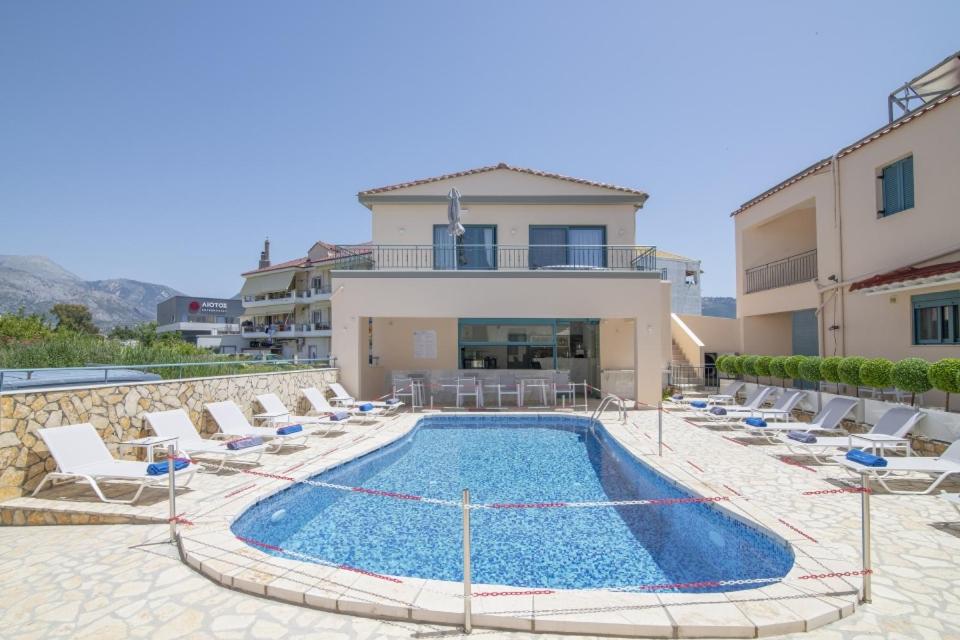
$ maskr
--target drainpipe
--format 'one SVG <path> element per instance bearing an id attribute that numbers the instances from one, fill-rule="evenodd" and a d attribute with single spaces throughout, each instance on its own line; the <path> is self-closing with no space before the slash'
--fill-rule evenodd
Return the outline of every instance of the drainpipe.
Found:
<path id="1" fill-rule="evenodd" d="M 839 264 L 837 276 L 838 283 L 844 282 L 843 254 L 843 244 L 840 183 L 839 164 L 839 151 L 833 154 L 831 164 L 833 181 L 835 226 L 837 234 Z M 840 355 L 845 355 L 846 351 L 845 332 L 845 296 L 841 286 L 836 293 L 836 299 L 834 303 L 840 305 L 839 323 L 840 327 Z"/>

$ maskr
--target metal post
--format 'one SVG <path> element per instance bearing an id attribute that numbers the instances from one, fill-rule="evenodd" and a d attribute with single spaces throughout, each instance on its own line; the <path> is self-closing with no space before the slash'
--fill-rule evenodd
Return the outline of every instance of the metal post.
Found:
<path id="1" fill-rule="evenodd" d="M 470 527 L 470 504 L 469 489 L 464 489 L 462 497 L 463 505 L 463 576 L 464 598 L 464 632 L 468 635 L 472 630 L 471 594 L 472 588 L 471 570 Z"/>
<path id="2" fill-rule="evenodd" d="M 168 469 L 169 512 L 170 542 L 176 542 L 176 508 L 175 485 L 175 470 L 176 448 L 175 443 L 168 446 L 168 457 L 167 455 Z"/>
<path id="3" fill-rule="evenodd" d="M 658 455 L 662 458 L 663 445 L 662 438 L 663 416 L 663 412 L 662 401 L 658 401 Z"/>
<path id="4" fill-rule="evenodd" d="M 861 474 L 861 490 L 862 550 L 862 567 L 863 573 L 862 580 L 863 590 L 861 603 L 872 603 L 872 598 L 871 582 L 872 574 L 871 549 L 871 525 L 870 502 L 870 477 L 866 474 Z"/>

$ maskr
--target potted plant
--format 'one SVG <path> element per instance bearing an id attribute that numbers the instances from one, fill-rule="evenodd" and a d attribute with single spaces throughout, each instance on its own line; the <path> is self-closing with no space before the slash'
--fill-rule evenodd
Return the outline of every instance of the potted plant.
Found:
<path id="1" fill-rule="evenodd" d="M 759 379 L 756 367 L 758 356 L 752 355 L 748 355 L 743 357 L 742 365 L 743 373 L 746 375 L 754 376 L 759 384 Z"/>
<path id="2" fill-rule="evenodd" d="M 770 376 L 781 379 L 781 384 L 785 389 L 785 380 L 787 376 L 785 367 L 787 358 L 786 356 L 776 356 L 771 358 L 769 366 Z"/>
<path id="3" fill-rule="evenodd" d="M 802 380 L 800 373 L 800 366 L 807 356 L 799 355 L 794 355 L 786 358 L 785 366 L 784 367 L 788 377 L 795 381 Z"/>
<path id="4" fill-rule="evenodd" d="M 862 382 L 860 375 L 860 370 L 866 358 L 859 356 L 851 356 L 843 358 L 838 368 L 840 379 L 846 385 L 853 386 L 857 397 L 859 397 L 859 389 Z"/>
<path id="5" fill-rule="evenodd" d="M 865 361 L 861 367 L 860 372 L 860 376 L 862 383 L 875 389 L 883 389 L 893 386 L 892 377 L 893 362 L 884 358 L 873 358 Z"/>
<path id="6" fill-rule="evenodd" d="M 897 362 L 893 367 L 891 377 L 894 386 L 903 391 L 909 391 L 911 395 L 911 405 L 915 405 L 916 399 L 916 394 L 926 392 L 932 388 L 929 378 L 929 362 L 920 358 L 906 358 Z"/>
<path id="7" fill-rule="evenodd" d="M 840 393 L 840 386 L 841 380 L 839 370 L 839 366 L 844 358 L 837 356 L 832 356 L 823 359 L 820 364 L 820 373 L 823 380 L 834 383 L 838 394 Z"/>
<path id="8" fill-rule="evenodd" d="M 933 387 L 946 393 L 946 410 L 950 412 L 950 393 L 960 393 L 960 359 L 956 358 L 944 358 L 930 365 L 928 373 L 929 380 Z"/>

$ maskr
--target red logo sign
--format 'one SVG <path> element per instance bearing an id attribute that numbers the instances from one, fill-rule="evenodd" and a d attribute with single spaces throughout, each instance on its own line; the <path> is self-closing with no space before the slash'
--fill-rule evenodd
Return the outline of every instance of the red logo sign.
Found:
<path id="1" fill-rule="evenodd" d="M 191 301 L 189 304 L 189 308 L 190 312 L 194 312 L 194 313 L 200 310 L 201 306 L 199 302 L 197 301 Z"/>

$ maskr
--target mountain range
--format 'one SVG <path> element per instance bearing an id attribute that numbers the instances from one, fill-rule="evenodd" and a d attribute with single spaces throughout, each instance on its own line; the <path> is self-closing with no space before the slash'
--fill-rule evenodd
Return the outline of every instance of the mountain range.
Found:
<path id="1" fill-rule="evenodd" d="M 50 307 L 58 303 L 82 304 L 88 307 L 97 326 L 106 330 L 118 325 L 129 325 L 156 320 L 156 304 L 163 300 L 182 293 L 168 286 L 122 278 L 86 281 L 44 256 L 0 255 L 0 313 L 14 313 L 22 307 L 27 313 L 49 314 Z"/>
<path id="2" fill-rule="evenodd" d="M 705 297 L 702 298 L 702 315 L 707 316 L 711 316 L 732 318 L 736 318 L 736 299 L 732 297 Z"/>

